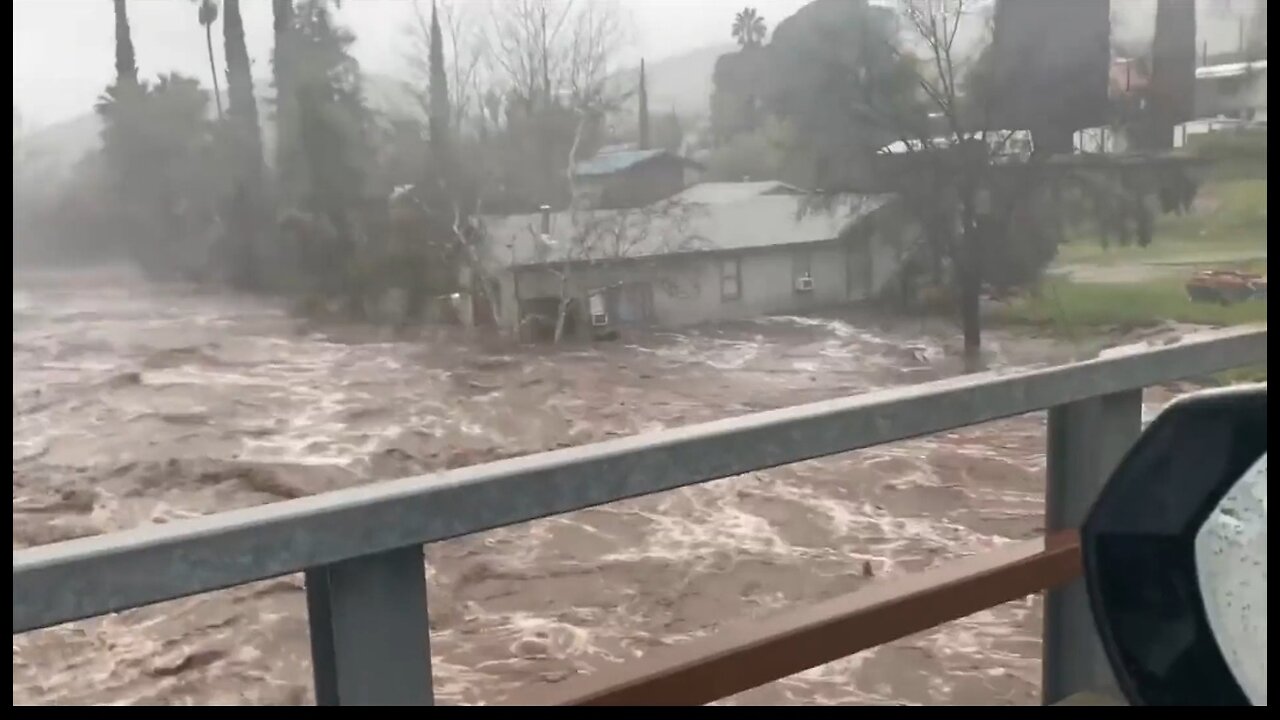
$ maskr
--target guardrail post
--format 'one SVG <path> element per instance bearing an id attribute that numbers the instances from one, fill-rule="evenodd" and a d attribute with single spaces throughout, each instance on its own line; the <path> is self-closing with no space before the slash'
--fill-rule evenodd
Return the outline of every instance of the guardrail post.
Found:
<path id="1" fill-rule="evenodd" d="M 422 546 L 412 546 L 306 570 L 306 587 L 316 699 L 318 705 L 412 706 L 433 705 L 433 697 L 424 559 Z"/>
<path id="2" fill-rule="evenodd" d="M 1088 399 L 1051 408 L 1049 412 L 1047 446 L 1046 529 L 1050 533 L 1058 530 L 1079 528 L 1105 482 L 1141 432 L 1142 390 L 1132 390 Z M 1106 692 L 1115 690 L 1115 682 L 1095 627 L 1083 579 L 1079 579 L 1067 586 L 1047 593 L 1044 608 L 1042 696 L 1044 704 L 1053 704 L 1081 691 Z"/>

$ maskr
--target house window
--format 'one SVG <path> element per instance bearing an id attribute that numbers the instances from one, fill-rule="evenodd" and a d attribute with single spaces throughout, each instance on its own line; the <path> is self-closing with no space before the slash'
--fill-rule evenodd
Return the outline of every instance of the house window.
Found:
<path id="1" fill-rule="evenodd" d="M 721 289 L 722 301 L 733 301 L 741 298 L 741 259 L 736 257 L 721 260 Z"/>
<path id="2" fill-rule="evenodd" d="M 804 249 L 793 252 L 793 290 L 798 293 L 806 293 L 812 291 L 812 257 L 809 250 Z"/>

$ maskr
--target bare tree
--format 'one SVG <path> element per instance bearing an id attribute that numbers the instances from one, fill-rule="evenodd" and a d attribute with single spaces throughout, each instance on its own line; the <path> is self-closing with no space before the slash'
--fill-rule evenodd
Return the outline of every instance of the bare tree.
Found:
<path id="1" fill-rule="evenodd" d="M 896 10 L 905 23 L 905 38 L 886 38 L 892 62 L 851 72 L 860 97 L 851 106 L 855 120 L 893 133 L 899 140 L 875 154 L 880 177 L 888 177 L 922 227 L 925 244 L 937 267 L 949 263 L 959 305 L 966 366 L 979 365 L 981 342 L 980 298 L 985 288 L 1005 290 L 1034 283 L 1062 240 L 1064 190 L 1075 187 L 1090 198 L 1097 219 L 1117 226 L 1123 243 L 1135 223 L 1138 245 L 1148 244 L 1153 226 L 1147 199 L 1157 194 L 1167 210 L 1186 206 L 1195 189 L 1178 159 L 1154 157 L 1071 157 L 1070 134 L 1083 123 L 1106 113 L 1105 88 L 1092 84 L 1106 81 L 1106 62 L 1090 55 L 1098 27 L 1091 25 L 1076 47 L 1054 48 L 1075 68 L 1050 95 L 1020 74 L 1037 64 L 1024 54 L 1041 50 L 1024 38 L 996 37 L 992 23 L 985 25 L 990 36 L 983 51 L 961 55 L 955 43 L 962 23 L 986 21 L 984 3 L 962 0 L 899 0 Z M 1097 5 L 1081 10 L 1081 23 L 1096 22 Z M 998 123 L 1018 124 L 1031 132 L 1001 128 Z M 910 79 L 911 92 L 902 93 L 901 76 Z"/>
<path id="2" fill-rule="evenodd" d="M 982 286 L 983 231 L 993 229 L 983 216 L 991 211 L 992 168 L 1008 153 L 1012 133 L 992 128 L 995 84 L 980 77 L 981 54 L 960 57 L 955 43 L 962 23 L 982 20 L 965 0 L 901 0 L 895 10 L 905 21 L 905 38 L 890 37 L 885 29 L 867 36 L 868 50 L 863 63 L 881 61 L 854 72 L 855 100 L 850 106 L 856 121 L 881 130 L 870 137 L 896 136 L 898 142 L 876 150 L 877 161 L 894 176 L 894 188 L 904 195 L 907 206 L 919 222 L 937 275 L 945 262 L 950 262 L 957 288 L 966 364 L 972 368 L 979 364 L 981 341 L 980 297 Z M 919 49 L 915 53 L 902 50 L 903 45 Z"/>
<path id="3" fill-rule="evenodd" d="M 544 188 L 567 184 L 569 198 L 574 198 L 574 168 L 586 145 L 586 139 L 608 114 L 617 111 L 630 95 L 630 90 L 615 91 L 608 82 L 614 59 L 625 41 L 624 25 L 617 4 L 611 0 L 506 0 L 491 5 L 487 27 L 488 66 L 475 70 L 491 84 L 484 92 L 472 85 L 487 122 L 498 126 L 500 98 L 506 97 L 507 112 L 519 114 L 525 122 L 507 129 L 509 145 L 522 151 L 506 153 L 504 163 L 528 163 L 527 176 Z M 453 234 L 471 268 L 474 292 L 491 295 L 493 284 L 476 248 L 485 241 L 483 225 L 467 218 L 478 218 L 486 197 L 500 175 L 481 158 L 475 181 L 474 206 L 469 215 L 455 198 Z M 571 268 L 581 264 L 603 226 L 586 218 L 587 209 L 570 203 L 574 260 L 563 267 Z M 555 336 L 559 339 L 570 299 L 565 296 Z M 571 287 L 570 272 L 565 270 L 563 287 Z M 626 235 L 625 230 L 614 229 L 615 236 Z"/>
<path id="4" fill-rule="evenodd" d="M 510 96 L 529 107 L 561 101 L 578 106 L 602 91 L 613 61 L 628 39 L 617 0 L 507 0 L 492 4 L 487 28 L 491 81 L 504 88 Z"/>
<path id="5" fill-rule="evenodd" d="M 572 2 L 563 0 L 513 0 L 491 6 L 489 34 L 492 41 L 491 61 L 495 79 L 507 86 L 508 94 L 529 107 L 554 96 L 557 85 L 553 84 L 553 76 L 558 82 L 563 60 L 563 40 L 568 19 L 573 7 Z"/>

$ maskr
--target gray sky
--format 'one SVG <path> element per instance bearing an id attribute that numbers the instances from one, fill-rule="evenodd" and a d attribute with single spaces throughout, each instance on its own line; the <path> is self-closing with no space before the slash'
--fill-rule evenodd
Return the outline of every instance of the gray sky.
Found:
<path id="1" fill-rule="evenodd" d="M 13 74 L 14 102 L 31 125 L 54 122 L 86 112 L 113 75 L 114 44 L 112 3 L 107 0 L 13 0 Z M 628 18 L 634 40 L 624 56 L 631 60 L 642 54 L 654 60 L 701 47 L 730 42 L 729 30 L 733 15 L 746 4 L 757 8 L 770 27 L 805 4 L 807 0 L 617 0 Z M 196 6 L 192 0 L 129 0 L 129 12 L 139 67 L 144 77 L 171 70 L 194 76 L 207 84 L 209 73 L 203 31 L 196 19 Z M 405 25 L 412 16 L 412 0 L 346 0 L 340 16 L 359 36 L 353 52 L 368 72 L 404 77 Z M 241 0 L 248 45 L 256 76 L 266 75 L 271 44 L 271 13 L 269 0 Z M 222 67 L 220 23 L 215 28 L 215 54 Z"/>

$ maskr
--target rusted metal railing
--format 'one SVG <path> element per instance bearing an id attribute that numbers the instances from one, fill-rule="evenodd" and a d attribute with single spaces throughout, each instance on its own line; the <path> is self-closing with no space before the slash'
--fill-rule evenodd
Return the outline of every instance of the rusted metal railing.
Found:
<path id="1" fill-rule="evenodd" d="M 1021 597 L 1068 584 L 1082 574 L 1079 540 L 1075 531 L 1062 531 L 1046 538 L 1012 544 L 987 553 L 953 561 L 929 570 L 881 580 L 863 590 L 765 619 L 728 627 L 708 639 L 653 651 L 643 659 L 518 696 L 515 705 L 699 705 L 715 701 Z"/>
<path id="2" fill-rule="evenodd" d="M 1049 409 L 1046 515 L 1049 540 L 1006 548 L 915 575 L 884 579 L 860 592 L 712 638 L 692 654 L 659 655 L 583 678 L 576 694 L 529 695 L 527 702 L 672 704 L 713 700 L 1046 587 L 1044 693 L 1046 702 L 1110 684 L 1078 573 L 1078 551 L 1072 536 L 1105 478 L 1141 429 L 1141 392 L 1147 386 L 1266 362 L 1266 328 L 1214 331 L 1160 347 L 1128 349 L 1086 362 L 1009 374 L 981 374 L 799 406 L 192 519 L 16 551 L 13 556 L 13 634 L 297 572 L 305 572 L 316 694 L 320 704 L 433 704 L 423 544 L 758 470 L 1037 411 Z"/>

